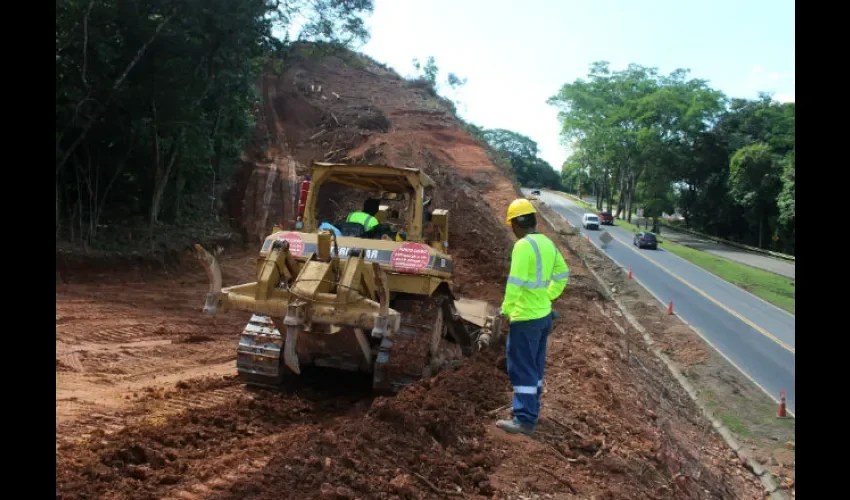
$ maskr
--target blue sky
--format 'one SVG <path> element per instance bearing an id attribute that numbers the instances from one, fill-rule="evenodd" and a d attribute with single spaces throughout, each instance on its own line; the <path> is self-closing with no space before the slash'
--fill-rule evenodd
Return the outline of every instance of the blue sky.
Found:
<path id="1" fill-rule="evenodd" d="M 622 69 L 631 63 L 657 67 L 665 74 L 679 67 L 692 69 L 691 76 L 708 80 L 711 86 L 733 97 L 756 98 L 758 91 L 774 92 L 776 100 L 793 102 L 795 93 L 795 13 L 793 0 L 594 0 L 586 1 L 564 0 L 375 0 L 374 13 L 367 19 L 372 38 L 360 50 L 406 76 L 413 75 L 412 59 L 435 56 L 442 81 L 450 71 L 468 79 L 466 86 L 454 94 L 447 88 L 442 93 L 460 101 L 459 112 L 464 119 L 486 128 L 506 128 L 527 135 L 539 144 L 540 156 L 559 170 L 568 153 L 560 144 L 556 110 L 544 102 L 564 84 L 585 77 L 592 61 L 608 60 L 614 69 Z"/>

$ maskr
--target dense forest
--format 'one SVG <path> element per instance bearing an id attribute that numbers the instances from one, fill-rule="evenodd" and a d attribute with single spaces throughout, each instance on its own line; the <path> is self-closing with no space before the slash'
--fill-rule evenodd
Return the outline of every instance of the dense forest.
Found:
<path id="1" fill-rule="evenodd" d="M 508 169 L 518 183 L 525 187 L 545 187 L 557 190 L 563 189 L 561 175 L 547 162 L 538 156 L 538 144 L 530 138 L 517 132 L 504 129 L 485 129 L 467 123 L 467 128 L 471 135 L 487 146 L 495 156 L 494 160 Z"/>
<path id="2" fill-rule="evenodd" d="M 329 46 L 345 46 L 368 38 L 362 17 L 372 11 L 372 0 L 146 0 L 126 2 L 111 0 L 64 0 L 56 5 L 56 238 L 88 244 L 98 239 L 101 231 L 114 225 L 147 227 L 151 231 L 163 224 L 198 223 L 218 218 L 220 198 L 254 129 L 254 111 L 260 99 L 256 87 L 260 74 L 268 67 L 281 68 L 296 41 L 317 41 Z"/>
<path id="3" fill-rule="evenodd" d="M 563 141 L 571 147 L 572 153 L 561 169 L 565 190 L 596 195 L 598 209 L 609 208 L 619 217 L 629 220 L 637 207 L 643 208 L 647 216 L 656 218 L 665 212 L 682 211 L 687 227 L 730 240 L 791 254 L 795 253 L 795 103 L 778 103 L 767 94 L 760 94 L 758 100 L 730 99 L 701 80 L 688 78 L 688 70 L 677 70 L 668 75 L 659 74 L 657 69 L 633 64 L 621 71 L 613 71 L 605 61 L 591 65 L 588 77 L 565 85 L 548 102 L 559 109 Z"/>

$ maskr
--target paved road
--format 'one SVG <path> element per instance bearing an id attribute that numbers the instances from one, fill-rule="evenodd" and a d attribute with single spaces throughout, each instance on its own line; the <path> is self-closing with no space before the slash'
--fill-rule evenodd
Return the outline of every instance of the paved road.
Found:
<path id="1" fill-rule="evenodd" d="M 753 267 L 768 271 L 795 280 L 795 262 L 787 261 L 726 245 L 721 244 L 687 233 L 676 231 L 666 226 L 662 228 L 663 239 L 667 239 L 685 246 L 699 250 Z"/>
<path id="2" fill-rule="evenodd" d="M 729 245 L 725 245 L 690 234 L 674 230 L 664 226 L 661 230 L 664 239 L 668 239 L 674 242 L 724 258 L 790 278 L 795 280 L 795 262 L 783 260 L 775 258 Z M 592 205 L 596 204 L 595 199 L 587 195 L 583 200 Z"/>
<path id="3" fill-rule="evenodd" d="M 618 264 L 626 269 L 631 268 L 636 279 L 665 305 L 672 299 L 675 313 L 694 328 L 700 335 L 741 371 L 773 398 L 777 400 L 782 389 L 786 390 L 788 410 L 795 412 L 795 318 L 790 314 L 756 297 L 677 256 L 660 248 L 656 250 L 639 250 L 633 246 L 633 233 L 624 227 L 605 226 L 599 231 L 581 229 L 597 245 L 601 245 L 599 235 L 606 231 L 615 238 L 604 251 Z M 544 191 L 539 198 L 577 227 L 581 227 L 581 217 L 586 211 L 570 199 Z M 522 189 L 526 196 L 530 190 Z"/>

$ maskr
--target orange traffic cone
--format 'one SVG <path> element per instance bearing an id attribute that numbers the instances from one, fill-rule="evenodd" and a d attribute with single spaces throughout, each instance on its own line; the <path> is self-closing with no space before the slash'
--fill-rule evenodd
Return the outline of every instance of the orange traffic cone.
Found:
<path id="1" fill-rule="evenodd" d="M 628 275 L 628 279 L 632 279 L 633 275 L 631 266 L 630 265 Z"/>
<path id="2" fill-rule="evenodd" d="M 781 392 L 779 405 L 777 415 L 777 417 L 782 418 L 787 418 L 786 403 L 785 391 L 784 388 Z"/>
<path id="3" fill-rule="evenodd" d="M 668 315 L 673 315 L 673 302 L 672 298 L 671 298 L 668 305 L 667 311 Z"/>
<path id="4" fill-rule="evenodd" d="M 586 235 L 586 241 L 589 242 L 590 242 L 590 240 L 589 235 Z"/>

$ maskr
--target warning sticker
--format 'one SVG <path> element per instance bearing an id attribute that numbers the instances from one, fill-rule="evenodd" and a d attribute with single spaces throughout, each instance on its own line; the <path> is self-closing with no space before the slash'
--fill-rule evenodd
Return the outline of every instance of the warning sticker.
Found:
<path id="1" fill-rule="evenodd" d="M 294 256 L 299 256 L 303 254 L 304 248 L 304 242 L 302 238 L 296 233 L 286 233 L 284 234 L 278 235 L 277 239 L 287 241 L 289 245 L 290 253 Z"/>
<path id="2" fill-rule="evenodd" d="M 419 272 L 428 266 L 431 257 L 428 249 L 425 245 L 413 243 L 405 243 L 395 250 L 391 256 L 391 265 L 394 270 L 401 272 Z"/>

